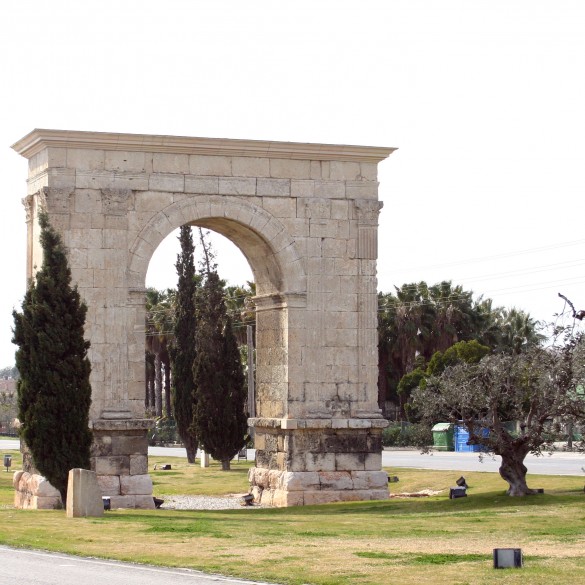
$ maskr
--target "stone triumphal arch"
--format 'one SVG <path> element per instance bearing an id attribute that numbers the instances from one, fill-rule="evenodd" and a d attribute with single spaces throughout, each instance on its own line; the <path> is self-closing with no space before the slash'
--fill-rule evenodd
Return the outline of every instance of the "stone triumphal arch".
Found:
<path id="1" fill-rule="evenodd" d="M 92 462 L 104 494 L 111 497 L 112 507 L 152 507 L 152 484 L 148 475 L 146 431 L 152 422 L 144 418 L 145 276 L 152 253 L 166 236 L 183 224 L 204 226 L 223 234 L 236 243 L 250 263 L 257 286 L 257 372 L 256 417 L 249 420 L 255 431 L 256 465 L 250 472 L 250 483 L 263 503 L 285 506 L 337 501 L 387 498 L 387 476 L 381 469 L 381 433 L 386 424 L 377 405 L 377 305 L 376 272 L 378 215 L 382 204 L 378 202 L 377 164 L 392 152 L 390 148 L 47 130 L 34 130 L 12 147 L 29 161 L 28 194 L 24 199 L 28 229 L 28 277 L 42 263 L 37 220 L 38 209 L 45 209 L 68 249 L 73 278 L 87 304 L 86 336 L 90 341 L 92 398 L 91 419 L 94 435 Z"/>

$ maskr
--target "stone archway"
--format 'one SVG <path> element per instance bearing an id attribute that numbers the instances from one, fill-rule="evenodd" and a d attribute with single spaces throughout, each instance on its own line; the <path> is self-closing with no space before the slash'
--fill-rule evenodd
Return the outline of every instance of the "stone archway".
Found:
<path id="1" fill-rule="evenodd" d="M 40 262 L 36 216 L 39 208 L 45 208 L 68 248 L 73 277 L 89 307 L 85 333 L 91 342 L 92 422 L 95 439 L 92 463 L 104 492 L 116 507 L 152 507 L 151 484 L 148 474 L 146 432 L 150 422 L 144 419 L 144 280 L 151 255 L 165 236 L 184 223 L 208 227 L 228 237 L 241 249 L 251 266 L 257 284 L 257 417 L 249 420 L 255 431 L 257 461 L 249 476 L 251 485 L 261 502 L 282 506 L 388 497 L 387 477 L 381 470 L 381 432 L 386 424 L 377 405 L 377 294 L 376 287 L 377 219 L 381 206 L 377 197 L 377 164 L 394 150 L 385 148 L 42 130 L 33 131 L 12 147 L 29 160 L 29 193 L 24 200 L 28 215 L 28 276 Z"/>

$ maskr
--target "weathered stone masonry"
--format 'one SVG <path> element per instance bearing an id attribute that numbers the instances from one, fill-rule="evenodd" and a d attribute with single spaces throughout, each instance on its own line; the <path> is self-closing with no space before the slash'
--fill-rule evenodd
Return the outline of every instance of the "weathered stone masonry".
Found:
<path id="1" fill-rule="evenodd" d="M 146 431 L 149 421 L 143 419 L 145 276 L 153 251 L 167 235 L 183 224 L 205 226 L 230 238 L 243 252 L 252 268 L 257 288 L 257 416 L 249 422 L 255 427 L 257 463 L 250 473 L 251 487 L 260 501 L 280 506 L 388 497 L 386 474 L 381 471 L 381 432 L 385 424 L 377 405 L 377 320 L 376 277 L 378 202 L 377 164 L 393 151 L 389 148 L 43 130 L 34 130 L 12 147 L 29 160 L 28 195 L 24 198 L 28 228 L 28 276 L 41 262 L 37 218 L 39 208 L 45 208 L 68 248 L 73 277 L 89 308 L 85 334 L 91 342 L 92 424 L 95 436 L 92 463 L 103 491 L 117 507 L 152 507 L 152 486 L 148 475 Z"/>

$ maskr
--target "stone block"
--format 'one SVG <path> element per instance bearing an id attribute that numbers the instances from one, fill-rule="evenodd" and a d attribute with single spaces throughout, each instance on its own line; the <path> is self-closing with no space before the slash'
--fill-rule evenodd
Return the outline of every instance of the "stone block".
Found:
<path id="1" fill-rule="evenodd" d="M 66 513 L 68 518 L 83 517 L 98 517 L 103 515 L 104 509 L 102 499 L 102 492 L 95 473 L 84 469 L 77 468 L 69 470 L 67 494 Z"/>
<path id="2" fill-rule="evenodd" d="M 340 471 L 350 471 L 365 470 L 365 465 L 366 453 L 338 453 L 334 455 L 335 459 L 335 470 Z"/>
<path id="3" fill-rule="evenodd" d="M 331 238 L 324 238 L 322 241 L 322 252 L 323 256 L 328 257 L 345 257 L 347 252 L 347 242 L 345 239 Z"/>
<path id="4" fill-rule="evenodd" d="M 291 182 L 291 196 L 298 198 L 310 198 L 314 197 L 315 193 L 315 184 L 313 180 L 294 180 L 294 178 Z"/>
<path id="5" fill-rule="evenodd" d="M 272 491 L 268 489 L 265 489 L 261 492 L 260 497 L 260 504 L 269 507 L 271 507 L 273 503 L 273 491 Z"/>
<path id="6" fill-rule="evenodd" d="M 153 173 L 169 173 L 188 174 L 190 171 L 189 155 L 185 154 L 167 153 L 154 153 L 152 161 L 153 169 Z"/>
<path id="7" fill-rule="evenodd" d="M 60 497 L 59 491 L 51 485 L 49 481 L 44 477 L 36 473 L 23 475 L 21 479 L 25 480 L 24 490 L 36 496 L 45 497 Z M 22 481 L 20 485 L 22 486 Z"/>
<path id="8" fill-rule="evenodd" d="M 136 194 L 135 203 L 136 212 L 157 212 L 172 204 L 173 200 L 173 193 L 152 191 L 145 191 Z"/>
<path id="9" fill-rule="evenodd" d="M 373 181 L 348 181 L 345 187 L 346 197 L 352 199 L 377 199 L 378 195 L 378 183 Z"/>
<path id="10" fill-rule="evenodd" d="M 103 476 L 97 475 L 97 481 L 99 486 L 101 490 L 101 494 L 104 496 L 120 495 L 120 477 L 113 475 L 107 476 Z"/>
<path id="11" fill-rule="evenodd" d="M 377 172 L 378 168 L 376 163 L 370 163 L 360 162 L 360 172 L 361 178 L 370 181 L 377 181 Z"/>
<path id="12" fill-rule="evenodd" d="M 148 457 L 145 455 L 130 455 L 130 475 L 142 475 L 148 473 Z M 144 384 L 141 385 L 144 387 Z"/>
<path id="13" fill-rule="evenodd" d="M 315 238 L 336 238 L 338 235 L 338 222 L 326 219 L 309 219 L 309 229 L 310 237 Z M 357 268 L 353 273 L 357 275 Z M 338 274 L 344 274 L 342 271 Z"/>
<path id="14" fill-rule="evenodd" d="M 190 174 L 194 175 L 213 176 L 232 176 L 231 163 L 231 157 L 219 156 L 195 155 L 191 155 L 189 158 L 189 164 Z"/>
<path id="15" fill-rule="evenodd" d="M 257 181 L 257 196 L 280 197 L 289 197 L 291 193 L 291 183 L 289 179 L 265 179 L 259 178 Z"/>
<path id="16" fill-rule="evenodd" d="M 300 506 L 304 504 L 304 492 L 289 492 L 278 490 L 272 494 L 272 507 L 281 507 Z"/>
<path id="17" fill-rule="evenodd" d="M 328 180 L 315 181 L 315 197 L 332 198 L 345 198 L 346 194 L 346 188 L 344 182 Z"/>
<path id="18" fill-rule="evenodd" d="M 386 472 L 381 470 L 375 471 L 358 471 L 360 470 L 351 472 L 354 489 L 359 490 L 387 489 L 388 481 L 388 476 Z"/>
<path id="19" fill-rule="evenodd" d="M 149 176 L 149 190 L 156 191 L 183 192 L 185 187 L 185 180 L 183 175 L 168 173 L 170 174 L 160 173 L 154 173 Z"/>
<path id="20" fill-rule="evenodd" d="M 135 501 L 135 506 L 134 504 L 135 509 L 155 509 L 154 501 L 152 495 L 134 495 Z"/>
<path id="21" fill-rule="evenodd" d="M 130 462 L 128 456 L 109 456 L 107 457 L 95 457 L 92 467 L 99 476 L 104 475 L 127 475 L 130 470 Z"/>
<path id="22" fill-rule="evenodd" d="M 77 213 L 88 213 L 97 214 L 102 212 L 102 208 L 101 191 L 94 189 L 77 189 L 74 193 L 74 211 Z"/>
<path id="23" fill-rule="evenodd" d="M 68 148 L 66 156 L 66 166 L 71 169 L 91 171 L 102 170 L 105 168 L 105 151 L 101 150 L 82 149 Z"/>
<path id="24" fill-rule="evenodd" d="M 149 474 L 145 474 L 143 475 L 124 475 L 120 477 L 120 491 L 121 495 L 152 495 L 152 480 Z"/>
<path id="25" fill-rule="evenodd" d="M 136 435 L 117 435 L 112 436 L 112 455 L 116 456 L 119 455 L 146 455 L 148 448 L 148 439 L 146 434 Z"/>
<path id="26" fill-rule="evenodd" d="M 117 495 L 110 497 L 110 501 L 111 509 L 134 509 L 136 506 L 136 495 Z"/>
<path id="27" fill-rule="evenodd" d="M 371 428 L 372 424 L 370 420 L 368 419 L 349 419 L 348 424 L 349 428 L 362 429 L 367 429 Z"/>
<path id="28" fill-rule="evenodd" d="M 62 509 L 62 504 L 60 496 L 51 497 L 43 496 L 30 496 L 26 498 L 25 505 L 22 506 L 23 509 L 54 510 L 57 509 Z"/>
<path id="29" fill-rule="evenodd" d="M 336 455 L 332 453 L 305 453 L 306 468 L 307 472 L 336 471 Z"/>
<path id="30" fill-rule="evenodd" d="M 335 472 L 320 472 L 319 474 L 321 489 L 324 490 L 348 490 L 353 489 L 353 482 L 350 471 L 337 471 Z"/>
<path id="31" fill-rule="evenodd" d="M 272 215 L 278 218 L 294 218 L 296 215 L 296 203 L 294 199 L 287 198 L 265 197 L 263 199 L 262 205 L 265 210 Z"/>
<path id="32" fill-rule="evenodd" d="M 256 195 L 256 178 L 242 178 L 220 177 L 219 180 L 219 193 L 223 195 Z"/>
<path id="33" fill-rule="evenodd" d="M 344 220 L 349 220 L 349 203 L 347 200 L 337 199 L 332 199 L 331 202 L 331 210 L 330 215 L 331 219 Z"/>
<path id="34" fill-rule="evenodd" d="M 248 478 L 250 484 L 264 488 L 268 486 L 269 476 L 269 469 L 265 468 L 254 467 L 249 469 Z"/>
<path id="35" fill-rule="evenodd" d="M 256 157 L 232 157 L 231 163 L 232 175 L 235 177 L 270 177 L 270 170 L 269 159 Z"/>
<path id="36" fill-rule="evenodd" d="M 304 505 L 318 505 L 342 501 L 342 495 L 337 491 L 320 491 L 305 491 L 303 496 Z"/>
<path id="37" fill-rule="evenodd" d="M 376 453 L 368 453 L 366 456 L 365 465 L 365 469 L 372 471 L 377 471 L 381 470 L 382 466 L 382 452 Z"/>
<path id="38" fill-rule="evenodd" d="M 272 490 L 276 489 L 280 486 L 281 482 L 281 478 L 284 472 L 280 470 L 269 470 L 268 475 L 268 480 L 267 487 Z"/>
<path id="39" fill-rule="evenodd" d="M 281 429 L 297 429 L 298 427 L 298 421 L 295 419 L 282 419 L 281 422 Z"/>
<path id="40" fill-rule="evenodd" d="M 147 167 L 151 165 L 151 157 L 153 157 L 144 152 L 120 151 L 106 151 L 105 156 L 105 170 L 113 171 L 132 172 L 142 173 L 151 170 Z M 147 164 L 147 158 L 148 156 L 148 164 Z"/>
<path id="41" fill-rule="evenodd" d="M 347 180 L 356 181 L 360 176 L 360 163 L 345 161 L 330 161 L 329 179 L 340 180 Z"/>
<path id="42" fill-rule="evenodd" d="M 19 484 L 22 477 L 25 472 L 22 470 L 18 470 L 14 472 L 13 477 L 13 487 L 14 489 L 18 489 Z"/>
<path id="43" fill-rule="evenodd" d="M 389 492 L 388 488 L 384 488 L 386 489 L 372 490 L 368 492 L 369 498 L 371 500 L 385 500 L 389 498 Z"/>
<path id="44" fill-rule="evenodd" d="M 324 442 L 326 452 L 339 453 L 352 453 L 369 452 L 368 445 L 368 437 L 362 434 L 347 432 L 341 430 L 336 432 L 336 434 L 326 435 L 323 440 Z"/>
<path id="45" fill-rule="evenodd" d="M 311 166 L 309 160 L 276 159 L 270 159 L 270 176 L 274 178 L 305 179 L 309 179 L 311 175 Z"/>
<path id="46" fill-rule="evenodd" d="M 280 480 L 278 488 L 289 492 L 310 490 L 309 489 L 315 490 L 320 488 L 320 480 L 318 472 L 289 472 L 291 471 L 281 474 Z"/>
<path id="47" fill-rule="evenodd" d="M 200 177 L 191 175 L 187 175 L 185 178 L 184 192 L 188 193 L 217 195 L 219 192 L 219 179 L 216 177 Z"/>

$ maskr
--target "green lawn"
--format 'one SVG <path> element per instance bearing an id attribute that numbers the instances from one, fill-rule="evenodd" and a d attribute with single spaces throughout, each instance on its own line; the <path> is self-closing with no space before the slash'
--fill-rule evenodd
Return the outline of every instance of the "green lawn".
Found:
<path id="1" fill-rule="evenodd" d="M 460 584 L 585 584 L 585 536 L 584 479 L 579 477 L 529 476 L 529 485 L 546 488 L 545 495 L 513 499 L 504 495 L 506 484 L 494 473 L 466 473 L 469 497 L 449 501 L 448 490 L 460 473 L 392 468 L 391 475 L 398 475 L 401 481 L 390 485 L 392 492 L 418 492 L 425 489 L 442 490 L 437 496 L 283 509 L 246 508 L 226 511 L 111 511 L 100 519 L 67 519 L 62 511 L 19 511 L 9 507 L 12 499 L 11 473 L 2 473 L 0 480 L 0 544 L 34 548 L 163 565 L 187 567 L 239 577 L 290 584 Z M 246 492 L 248 462 L 235 463 L 233 471 L 222 473 L 216 465 L 204 470 L 175 459 L 152 458 L 150 463 L 156 494 L 221 494 Z M 520 570 L 493 570 L 491 556 L 494 547 L 522 547 L 526 566 Z M 171 462 L 172 471 L 152 470 L 154 463 Z M 19 454 L 14 452 L 14 469 L 18 468 Z"/>

